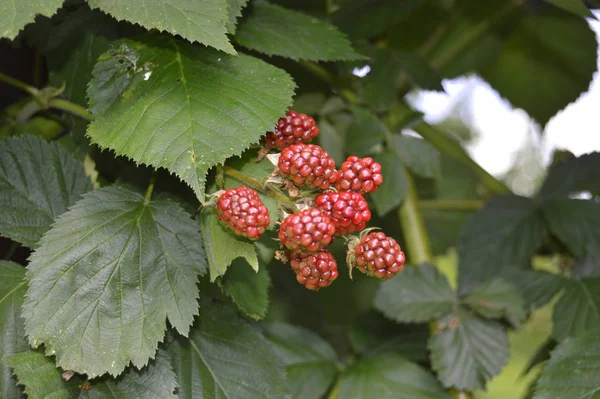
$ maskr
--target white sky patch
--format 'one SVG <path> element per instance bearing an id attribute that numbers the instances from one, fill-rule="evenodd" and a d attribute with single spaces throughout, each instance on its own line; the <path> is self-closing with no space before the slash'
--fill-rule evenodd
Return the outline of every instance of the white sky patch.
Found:
<path id="1" fill-rule="evenodd" d="M 145 72 L 144 75 L 144 80 L 147 81 L 150 77 L 152 75 L 152 71 L 147 71 L 149 72 Z"/>
<path id="2" fill-rule="evenodd" d="M 360 78 L 362 78 L 366 76 L 371 70 L 370 66 L 368 65 L 366 65 L 360 68 L 356 67 L 355 67 L 352 72 L 353 74 L 354 75 Z"/>
<path id="3" fill-rule="evenodd" d="M 445 92 L 420 92 L 410 97 L 412 105 L 425 114 L 425 120 L 432 124 L 440 123 L 450 116 L 461 118 L 477 137 L 466 147 L 470 154 L 482 167 L 495 176 L 501 177 L 514 165 L 519 153 L 524 147 L 533 145 L 539 149 L 543 163 L 549 165 L 553 149 L 566 149 L 577 155 L 600 150 L 600 136 L 598 130 L 600 107 L 600 75 L 596 73 L 588 91 L 582 94 L 580 98 L 560 112 L 548 122 L 542 135 L 539 126 L 522 109 L 515 109 L 483 80 L 475 76 L 442 81 Z M 600 21 L 590 19 L 590 25 L 599 37 Z M 595 14 L 600 17 L 600 11 Z"/>

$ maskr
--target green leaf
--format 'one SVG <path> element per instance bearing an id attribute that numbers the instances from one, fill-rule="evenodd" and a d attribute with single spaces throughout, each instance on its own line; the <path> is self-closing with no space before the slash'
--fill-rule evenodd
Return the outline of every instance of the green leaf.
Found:
<path id="1" fill-rule="evenodd" d="M 580 257 L 590 257 L 595 261 L 600 255 L 600 203 L 590 200 L 563 199 L 550 202 L 544 205 L 544 214 L 551 232 L 575 254 Z M 597 264 L 595 268 L 591 265 L 591 269 L 596 269 L 600 269 L 600 264 Z M 600 273 L 600 270 L 597 270 L 595 274 Z"/>
<path id="2" fill-rule="evenodd" d="M 395 153 L 388 149 L 382 152 L 374 155 L 374 159 L 381 164 L 385 177 L 382 184 L 375 193 L 371 194 L 377 213 L 380 217 L 383 217 L 403 202 L 408 192 L 408 184 L 407 184 L 404 166 Z"/>
<path id="3" fill-rule="evenodd" d="M 29 287 L 23 309 L 23 315 L 30 344 L 35 347 L 45 343 L 47 355 L 56 355 L 59 366 L 93 377 L 107 373 L 118 375 L 131 361 L 138 368 L 144 366 L 155 353 L 158 342 L 164 338 L 166 319 L 182 334 L 186 335 L 197 311 L 198 275 L 205 273 L 206 265 L 197 223 L 174 202 L 166 200 L 148 200 L 138 193 L 114 185 L 88 194 L 54 223 L 53 227 L 42 239 L 28 266 Z"/>
<path id="4" fill-rule="evenodd" d="M 253 243 L 236 235 L 223 226 L 215 212 L 210 211 L 206 211 L 201 214 L 202 231 L 210 272 L 211 281 L 215 281 L 217 277 L 224 275 L 228 268 L 236 258 L 244 258 L 251 267 L 257 272 L 259 268 L 258 257 Z"/>
<path id="5" fill-rule="evenodd" d="M 459 256 L 459 291 L 463 294 L 469 292 L 478 285 L 500 274 L 505 267 L 514 266 L 521 266 L 528 263 L 529 259 L 542 242 L 543 228 L 543 221 L 531 199 L 514 195 L 500 195 L 487 202 L 485 208 L 473 215 L 462 230 L 458 248 Z"/>
<path id="6" fill-rule="evenodd" d="M 452 311 L 456 303 L 456 296 L 445 277 L 439 273 L 435 266 L 427 264 L 416 266 L 407 266 L 404 271 L 394 278 L 382 283 L 375 299 L 375 308 L 380 311 L 388 318 L 401 322 L 424 322 L 438 317 Z"/>
<path id="7" fill-rule="evenodd" d="M 98 8 L 119 20 L 124 20 L 141 25 L 147 29 L 155 29 L 175 35 L 179 35 L 192 42 L 199 42 L 231 54 L 237 54 L 227 37 L 227 26 L 230 22 L 227 0 L 183 0 L 179 1 L 151 0 L 142 0 L 133 7 L 125 3 L 108 0 L 88 0 L 89 5 L 94 8 Z"/>
<path id="8" fill-rule="evenodd" d="M 370 311 L 360 316 L 356 322 L 348 332 L 348 338 L 353 350 L 358 353 L 365 356 L 395 352 L 407 358 L 417 362 L 426 362 L 428 359 L 427 341 L 429 337 L 429 327 L 425 324 L 399 324 L 388 319 L 378 312 Z"/>
<path id="9" fill-rule="evenodd" d="M 179 384 L 178 395 L 180 399 L 211 398 L 290 398 L 284 370 L 270 344 L 259 331 L 238 316 L 232 308 L 214 304 L 204 300 L 200 307 L 200 315 L 191 331 L 189 340 L 179 336 L 169 345 L 168 350 Z"/>
<path id="10" fill-rule="evenodd" d="M 39 351 L 28 351 L 11 356 L 8 361 L 14 369 L 20 384 L 24 386 L 29 399 L 43 399 L 47 398 L 60 399 L 88 399 L 95 398 L 118 399 L 129 399 L 135 397 L 154 399 L 174 399 L 178 397 L 173 393 L 177 386 L 176 379 L 165 351 L 159 350 L 155 360 L 141 370 L 130 368 L 118 379 L 104 378 L 87 381 L 77 374 L 67 381 L 62 376 L 62 370 L 57 368 L 52 358 L 46 357 Z M 88 391 L 78 386 L 83 384 L 91 386 Z"/>
<path id="11" fill-rule="evenodd" d="M 229 34 L 235 34 L 237 29 L 237 21 L 242 15 L 242 11 L 246 6 L 249 0 L 227 0 L 229 8 L 229 20 L 227 24 L 227 30 Z"/>
<path id="12" fill-rule="evenodd" d="M 239 309 L 248 316 L 254 319 L 261 319 L 265 317 L 267 313 L 269 304 L 269 289 L 271 285 L 271 280 L 265 263 L 262 264 L 258 271 L 254 271 L 245 260 L 239 258 L 233 261 L 222 280 L 222 288 L 225 293 L 230 296 Z"/>
<path id="13" fill-rule="evenodd" d="M 353 118 L 351 124 L 346 132 L 346 152 L 360 157 L 368 155 L 372 153 L 374 147 L 380 144 L 384 138 L 384 129 L 387 129 L 378 118 L 371 112 L 365 108 L 355 107 L 353 110 Z"/>
<path id="14" fill-rule="evenodd" d="M 456 388 L 460 390 L 471 390 L 484 388 L 486 382 L 498 374 L 507 363 L 509 356 L 509 345 L 506 332 L 501 325 L 496 322 L 483 319 L 464 310 L 460 310 L 454 315 L 438 322 L 438 328 L 442 329 L 431 337 L 429 346 L 431 353 L 432 366 L 444 386 Z"/>
<path id="15" fill-rule="evenodd" d="M 392 144 L 394 149 L 403 161 L 412 171 L 420 176 L 434 178 L 439 176 L 441 167 L 440 152 L 425 140 L 419 138 L 402 135 L 394 135 L 392 138 Z"/>
<path id="16" fill-rule="evenodd" d="M 595 18 L 594 14 L 590 10 L 581 0 L 545 0 L 545 1 L 574 14 L 582 17 L 586 17 Z"/>
<path id="17" fill-rule="evenodd" d="M 578 282 L 573 281 L 569 282 L 559 300 L 554 307 L 554 312 L 552 317 L 553 323 L 552 335 L 559 341 L 565 338 L 578 335 L 587 331 L 595 329 L 600 329 L 600 279 L 585 279 Z"/>
<path id="18" fill-rule="evenodd" d="M 17 380 L 13 377 L 9 366 L 6 361 L 7 357 L 14 354 L 28 349 L 21 317 L 21 307 L 26 289 L 25 272 L 25 268 L 15 263 L 6 261 L 0 261 L 0 397 L 5 398 L 23 398 L 21 390 L 17 388 Z"/>
<path id="19" fill-rule="evenodd" d="M 425 59 L 416 53 L 407 52 L 384 48 L 374 48 L 367 52 L 372 55 L 373 60 L 371 64 L 371 69 L 367 76 L 361 79 L 362 87 L 361 93 L 364 102 L 374 109 L 379 110 L 388 108 L 396 97 L 396 93 L 397 87 L 395 83 L 401 76 L 405 75 L 413 83 L 418 87 L 427 90 L 435 90 L 442 91 L 444 90 L 441 83 L 442 78 L 428 63 Z"/>
<path id="20" fill-rule="evenodd" d="M 257 163 L 258 150 L 251 149 L 246 151 L 239 157 L 235 157 L 228 160 L 226 165 L 246 176 L 256 179 L 259 184 L 262 185 L 267 176 L 275 171 L 275 166 L 266 158 Z M 257 191 L 260 198 L 269 211 L 270 219 L 269 229 L 273 229 L 277 226 L 277 222 L 280 218 L 281 214 L 278 203 L 274 198 L 259 191 Z M 225 189 L 236 187 L 248 184 L 229 174 L 225 174 L 224 179 Z M 254 189 L 261 187 L 250 187 Z"/>
<path id="21" fill-rule="evenodd" d="M 319 143 L 324 150 L 333 158 L 337 165 L 341 165 L 345 159 L 344 155 L 345 139 L 343 133 L 337 129 L 331 124 L 323 119 L 318 120 L 319 132 Z"/>
<path id="22" fill-rule="evenodd" d="M 596 55 L 597 44 L 595 35 L 585 19 L 557 8 L 549 7 L 537 13 L 525 13 L 519 25 L 503 44 L 500 54 L 481 71 L 482 75 L 501 95 L 509 100 L 515 108 L 522 108 L 542 125 L 546 124 L 556 113 L 578 98 L 582 93 L 588 89 L 597 68 Z"/>
<path id="23" fill-rule="evenodd" d="M 36 246 L 40 238 L 50 227 L 56 217 L 63 213 L 80 198 L 82 194 L 92 189 L 91 181 L 86 175 L 82 164 L 74 158 L 61 146 L 55 143 L 48 143 L 41 139 L 29 135 L 19 138 L 0 141 L 0 209 L 0 234 L 32 248 Z"/>
<path id="24" fill-rule="evenodd" d="M 279 322 L 263 325 L 263 332 L 267 339 L 272 343 L 276 353 L 286 366 L 288 379 L 292 393 L 292 397 L 298 399 L 321 399 L 333 382 L 338 372 L 337 365 L 337 355 L 332 347 L 318 335 L 309 330 Z"/>
<path id="25" fill-rule="evenodd" d="M 550 168 L 549 172 L 538 195 L 542 200 L 547 200 L 566 197 L 570 194 L 586 191 L 596 192 L 600 191 L 600 182 L 595 172 L 600 166 L 600 152 L 594 152 L 575 158 L 570 158 L 562 161 Z"/>
<path id="26" fill-rule="evenodd" d="M 27 24 L 32 23 L 37 15 L 51 16 L 60 8 L 64 0 L 33 0 L 29 1 L 0 1 L 0 38 L 7 38 L 11 40 L 15 38 L 21 29 L 23 29 Z"/>
<path id="27" fill-rule="evenodd" d="M 530 311 L 543 306 L 550 302 L 555 295 L 564 288 L 568 280 L 560 276 L 543 271 L 523 270 L 515 268 L 506 268 L 502 274 L 502 277 L 518 288 L 520 293 Z"/>
<path id="28" fill-rule="evenodd" d="M 396 354 L 383 354 L 375 356 L 364 358 L 355 363 L 343 372 L 340 379 L 340 398 L 356 399 L 363 398 L 392 399 L 451 399 L 450 395 L 446 393 L 433 376 L 416 364 Z"/>
<path id="29" fill-rule="evenodd" d="M 347 38 L 333 26 L 316 18 L 261 0 L 253 1 L 253 5 L 249 14 L 239 25 L 235 40 L 243 46 L 262 53 L 290 58 L 296 60 L 301 59 L 319 61 L 330 61 L 364 59 L 365 57 L 355 52 Z"/>
<path id="30" fill-rule="evenodd" d="M 463 303 L 467 304 L 480 314 L 488 318 L 505 318 L 516 327 L 520 326 L 526 315 L 525 306 L 525 302 L 518 289 L 513 285 L 501 278 L 497 277 L 486 283 L 476 289 L 463 299 Z"/>
<path id="31" fill-rule="evenodd" d="M 146 37 L 138 41 L 126 40 L 116 42 L 111 50 L 101 56 L 95 68 L 88 92 L 95 118 L 88 128 L 88 136 L 100 147 L 113 149 L 117 154 L 131 157 L 137 162 L 165 168 L 174 173 L 191 186 L 200 200 L 204 201 L 205 177 L 208 169 L 234 155 L 238 155 L 252 143 L 257 142 L 264 133 L 272 128 L 291 102 L 294 84 L 287 73 L 253 57 L 242 55 L 234 57 L 165 37 Z"/>
<path id="32" fill-rule="evenodd" d="M 354 37 L 373 37 L 404 20 L 414 11 L 425 3 L 425 0 L 406 0 L 402 1 L 392 0 L 342 0 L 340 5 L 340 9 L 332 15 L 334 23 L 343 31 Z"/>
<path id="33" fill-rule="evenodd" d="M 568 339 L 557 347 L 552 353 L 550 359 L 546 364 L 536 386 L 534 399 L 553 399 L 558 398 L 581 399 L 594 399 L 600 391 L 600 374 L 598 370 L 600 366 L 600 334 L 596 331 L 574 338 Z"/>

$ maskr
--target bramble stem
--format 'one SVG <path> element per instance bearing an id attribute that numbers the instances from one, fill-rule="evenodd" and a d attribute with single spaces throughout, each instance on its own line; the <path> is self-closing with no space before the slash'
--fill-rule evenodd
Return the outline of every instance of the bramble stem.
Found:
<path id="1" fill-rule="evenodd" d="M 11 260 L 11 259 L 14 255 L 16 251 L 20 246 L 21 245 L 17 242 L 12 242 L 5 256 L 5 260 Z"/>
<path id="2" fill-rule="evenodd" d="M 86 108 L 74 103 L 70 102 L 66 100 L 56 98 L 49 101 L 49 106 L 53 108 L 59 109 L 70 113 L 83 119 L 88 121 L 92 120 L 93 116 Z"/>
<path id="3" fill-rule="evenodd" d="M 23 82 L 13 78 L 0 72 L 0 81 L 2 81 L 27 93 L 33 96 L 37 96 L 39 94 L 39 90 Z"/>
<path id="4" fill-rule="evenodd" d="M 297 211 L 297 205 L 292 199 L 285 195 L 269 187 L 263 187 L 262 181 L 248 176 L 232 168 L 227 166 L 223 166 L 223 173 L 249 186 L 254 189 L 267 195 L 273 198 L 278 202 L 287 206 Z"/>
<path id="5" fill-rule="evenodd" d="M 154 189 L 157 177 L 157 173 L 158 174 L 156 170 L 153 170 L 148 187 L 145 196 L 144 203 L 147 204 L 149 203 Z"/>

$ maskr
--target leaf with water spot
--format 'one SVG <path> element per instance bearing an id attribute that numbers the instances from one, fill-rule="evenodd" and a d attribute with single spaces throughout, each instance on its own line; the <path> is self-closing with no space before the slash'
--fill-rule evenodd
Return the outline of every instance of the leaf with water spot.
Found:
<path id="1" fill-rule="evenodd" d="M 287 73 L 260 60 L 246 55 L 231 56 L 170 38 L 152 36 L 134 40 L 123 40 L 115 43 L 111 50 L 102 55 L 95 67 L 88 91 L 91 109 L 96 117 L 88 128 L 88 136 L 99 146 L 112 149 L 119 155 L 127 156 L 138 162 L 168 169 L 192 187 L 200 200 L 204 201 L 205 175 L 211 167 L 241 153 L 274 126 L 277 120 L 291 103 L 294 83 Z"/>

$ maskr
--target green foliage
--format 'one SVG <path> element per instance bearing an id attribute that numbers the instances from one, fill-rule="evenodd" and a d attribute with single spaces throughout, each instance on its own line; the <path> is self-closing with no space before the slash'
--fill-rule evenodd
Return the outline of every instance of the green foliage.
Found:
<path id="1" fill-rule="evenodd" d="M 476 289 L 464 298 L 464 302 L 473 308 L 478 313 L 488 318 L 506 318 L 517 328 L 526 316 L 524 299 L 521 296 L 517 288 L 513 285 L 501 278 L 495 278 Z"/>
<path id="2" fill-rule="evenodd" d="M 558 150 L 538 193 L 529 198 L 512 194 L 507 186 L 476 163 L 462 144 L 479 139 L 454 115 L 437 127 L 424 122 L 424 115 L 409 104 L 418 89 L 443 91 L 442 78 L 477 73 L 506 99 L 543 125 L 587 90 L 596 69 L 597 41 L 587 21 L 597 0 L 334 0 L 143 0 L 137 3 L 109 0 L 0 0 L 0 37 L 13 41 L 0 49 L 3 65 L 0 82 L 24 92 L 17 98 L 7 89 L 0 115 L 0 301 L 0 398 L 302 398 L 311 399 L 382 398 L 519 397 L 505 387 L 531 385 L 530 398 L 592 398 L 600 389 L 597 353 L 600 312 L 599 152 L 578 156 Z M 412 265 L 385 282 L 359 273 L 349 276 L 345 259 L 354 237 L 336 237 L 329 249 L 336 259 L 339 275 L 332 285 L 313 293 L 298 283 L 277 237 L 279 223 L 286 214 L 311 206 L 317 191 L 283 184 L 272 162 L 278 150 L 266 148 L 262 138 L 290 108 L 314 117 L 320 132 L 316 140 L 339 165 L 349 156 L 372 157 L 382 165 L 384 181 L 375 193 L 365 195 L 373 216 L 367 227 L 377 227 L 399 243 Z M 269 212 L 271 225 L 256 242 L 236 235 L 216 217 L 214 193 L 242 185 L 255 189 Z M 31 85 L 7 74 L 18 69 Z M 13 65 L 12 53 L 26 62 Z M 545 367 L 536 385 L 537 370 Z"/>
<path id="3" fill-rule="evenodd" d="M 267 2 L 263 0 L 253 1 L 250 14 L 239 27 L 235 39 L 243 46 L 270 55 L 275 55 L 295 59 L 322 61 L 351 60 L 365 58 L 353 50 L 348 40 L 335 27 L 317 19 Z"/>
<path id="4" fill-rule="evenodd" d="M 434 377 L 417 365 L 396 354 L 386 354 L 366 358 L 356 363 L 342 373 L 340 380 L 340 398 L 356 398 L 415 399 L 449 399 L 450 397 L 441 387 Z"/>
<path id="5" fill-rule="evenodd" d="M 424 322 L 442 316 L 452 311 L 456 303 L 456 297 L 445 277 L 438 272 L 434 265 L 425 264 L 417 266 L 408 266 L 401 275 L 382 284 L 375 301 L 375 307 L 388 317 L 399 322 Z"/>
<path id="6" fill-rule="evenodd" d="M 34 399 L 54 398 L 59 399 L 88 399 L 95 398 L 126 399 L 134 397 L 142 397 L 152 399 L 174 399 L 178 397 L 174 394 L 177 384 L 168 357 L 164 351 L 158 351 L 156 359 L 140 370 L 132 368 L 127 369 L 117 381 L 107 378 L 103 378 L 86 381 L 83 377 L 78 375 L 72 376 L 67 380 L 55 365 L 51 358 L 45 357 L 41 351 L 29 351 L 10 356 L 9 362 L 29 398 Z"/>
<path id="7" fill-rule="evenodd" d="M 526 265 L 536 249 L 542 244 L 543 232 L 543 222 L 539 217 L 534 202 L 530 199 L 514 195 L 503 195 L 494 198 L 487 203 L 485 208 L 472 217 L 462 231 L 458 249 L 460 260 L 460 289 L 461 293 L 469 292 L 478 285 L 500 274 L 503 268 L 511 266 L 521 267 Z"/>
<path id="8" fill-rule="evenodd" d="M 47 16 L 54 14 L 61 5 L 64 0 L 36 0 L 27 2 L 5 1 L 0 2 L 0 38 L 14 39 L 22 28 L 29 23 L 34 22 L 35 16 L 39 14 Z"/>
<path id="9" fill-rule="evenodd" d="M 173 201 L 151 200 L 126 188 L 114 186 L 104 188 L 88 194 L 66 213 L 61 216 L 43 238 L 28 267 L 29 286 L 23 310 L 29 342 L 34 347 L 45 344 L 47 354 L 55 355 L 59 366 L 93 377 L 109 373 L 116 376 L 131 362 L 137 367 L 143 367 L 155 354 L 158 342 L 163 340 L 167 319 L 182 334 L 186 335 L 197 311 L 198 290 L 196 286 L 198 275 L 205 272 L 206 266 L 201 237 L 196 223 Z"/>
<path id="10" fill-rule="evenodd" d="M 0 206 L 3 210 L 0 214 L 0 233 L 31 248 L 36 247 L 41 236 L 48 230 L 55 219 L 80 199 L 81 195 L 92 189 L 91 181 L 86 175 L 82 164 L 57 143 L 48 144 L 41 139 L 30 136 L 0 141 Z"/>
<path id="11" fill-rule="evenodd" d="M 179 336 L 169 345 L 168 350 L 179 384 L 178 397 L 183 399 L 210 397 L 247 398 L 290 398 L 284 371 L 270 344 L 258 330 L 237 316 L 232 308 L 217 305 L 208 301 L 202 301 L 200 315 L 190 333 L 189 339 Z"/>
<path id="12" fill-rule="evenodd" d="M 577 282 L 570 282 L 566 287 L 555 308 L 553 316 L 553 326 L 552 335 L 557 339 L 561 340 L 567 337 L 576 336 L 586 331 L 600 328 L 600 279 L 587 279 Z"/>
<path id="13" fill-rule="evenodd" d="M 439 331 L 431 337 L 429 346 L 431 353 L 432 367 L 436 370 L 441 381 L 446 387 L 454 387 L 461 390 L 470 390 L 483 388 L 486 381 L 498 374 L 507 363 L 509 354 L 509 348 L 507 336 L 502 326 L 493 321 L 486 320 L 468 313 L 464 309 L 459 309 L 456 314 L 449 316 L 442 320 L 438 326 Z"/>
<path id="14" fill-rule="evenodd" d="M 338 372 L 337 361 L 337 355 L 332 347 L 324 340 L 316 334 L 308 330 L 283 323 L 271 323 L 263 326 L 263 331 L 267 339 L 273 343 L 275 351 L 286 367 L 287 375 L 293 397 L 300 399 L 321 398 L 335 378 Z"/>
<path id="15" fill-rule="evenodd" d="M 600 385 L 600 379 L 597 371 L 600 354 L 600 344 L 598 330 L 578 337 L 567 339 L 552 352 L 551 358 L 546 364 L 535 389 L 534 399 L 549 399 L 559 397 L 582 399 L 593 398 Z"/>
<path id="16" fill-rule="evenodd" d="M 25 273 L 25 268 L 15 263 L 4 261 L 0 261 L 0 395 L 4 398 L 23 398 L 21 391 L 16 384 L 16 380 L 13 376 L 7 361 L 8 357 L 16 353 L 27 350 L 27 343 L 24 336 L 24 329 L 21 317 L 21 307 L 25 293 L 26 288 Z"/>
<path id="17" fill-rule="evenodd" d="M 215 281 L 217 277 L 224 275 L 228 268 L 236 258 L 244 258 L 249 265 L 254 271 L 258 271 L 259 267 L 258 258 L 255 247 L 251 242 L 244 238 L 232 235 L 222 224 L 215 212 L 206 211 L 201 214 L 202 233 L 208 261 L 211 281 Z"/>
<path id="18" fill-rule="evenodd" d="M 237 258 L 232 263 L 222 281 L 222 287 L 224 292 L 231 297 L 240 310 L 253 319 L 261 319 L 265 317 L 268 311 L 269 299 L 269 289 L 271 284 L 271 280 L 265 264 L 263 262 L 257 271 L 253 270 L 245 260 Z"/>
<path id="19" fill-rule="evenodd" d="M 199 199 L 203 202 L 206 174 L 209 168 L 231 156 L 238 155 L 274 125 L 277 119 L 291 102 L 294 84 L 286 73 L 253 57 L 242 55 L 236 57 L 197 47 L 175 39 L 154 36 L 136 40 L 125 40 L 114 44 L 110 50 L 99 58 L 88 90 L 92 112 L 96 115 L 88 130 L 88 136 L 100 147 L 113 149 L 117 154 L 128 156 L 137 162 L 165 168 L 176 174 L 193 188 Z"/>
<path id="20" fill-rule="evenodd" d="M 155 29 L 168 32 L 174 35 L 179 35 L 188 40 L 200 42 L 231 54 L 237 54 L 226 35 L 228 30 L 227 25 L 231 23 L 228 11 L 229 6 L 227 0 L 185 0 L 174 2 L 166 2 L 162 0 L 143 0 L 134 7 L 125 3 L 115 2 L 108 0 L 87 0 L 91 7 L 99 9 L 111 15 L 118 20 L 125 20 L 139 24 L 148 29 Z"/>
<path id="21" fill-rule="evenodd" d="M 524 109 L 541 124 L 545 125 L 556 112 L 578 98 L 580 94 L 588 89 L 593 71 L 597 69 L 596 57 L 590 57 L 595 51 L 597 47 L 595 36 L 584 19 L 558 9 L 548 8 L 538 14 L 525 15 L 508 40 L 504 42 L 498 56 L 483 71 L 483 76 L 500 94 L 508 99 L 515 107 Z M 523 90 L 523 83 L 527 86 L 528 90 Z M 569 67 L 565 69 L 565 61 Z M 571 44 L 578 43 L 577 47 Z"/>

